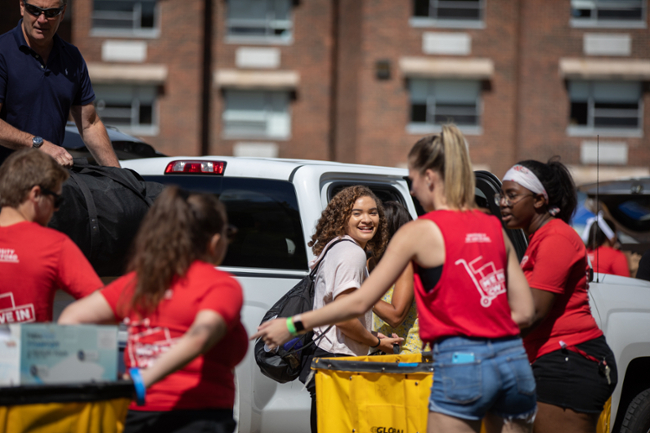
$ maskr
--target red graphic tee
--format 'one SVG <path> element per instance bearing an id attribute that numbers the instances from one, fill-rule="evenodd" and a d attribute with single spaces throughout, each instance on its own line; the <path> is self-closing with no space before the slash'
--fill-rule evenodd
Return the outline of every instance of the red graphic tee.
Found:
<path id="1" fill-rule="evenodd" d="M 594 250 L 588 250 L 588 255 L 594 270 L 594 272 L 600 273 L 617 275 L 625 277 L 630 277 L 630 274 L 627 259 L 623 252 L 607 246 L 602 246 Z"/>
<path id="2" fill-rule="evenodd" d="M 496 217 L 487 215 L 479 211 L 453 211 L 441 210 L 428 213 L 419 218 L 432 220 L 441 230 L 445 245 L 445 261 L 439 281 L 434 287 L 428 287 L 422 276 L 422 269 L 415 264 L 414 288 L 417 304 L 421 339 L 426 342 L 432 342 L 444 336 L 463 336 L 487 338 L 496 338 L 519 335 L 519 329 L 512 319 L 507 294 L 506 272 L 507 268 L 507 258 L 501 223 Z"/>
<path id="3" fill-rule="evenodd" d="M 178 278 L 166 293 L 154 312 L 143 318 L 128 310 L 135 283 L 135 273 L 130 273 L 113 282 L 101 292 L 109 304 L 118 320 L 123 320 L 129 327 L 125 361 L 127 368 L 133 367 L 146 368 L 154 364 L 158 358 L 172 347 L 190 328 L 198 312 L 207 309 L 215 311 L 222 316 L 228 327 L 228 333 L 205 354 L 199 356 L 182 368 L 148 388 L 145 406 L 131 405 L 130 410 L 151 411 L 166 411 L 176 409 L 233 408 L 235 392 L 233 368 L 243 359 L 248 347 L 247 333 L 240 321 L 240 313 L 243 303 L 242 287 L 230 274 L 216 269 L 213 265 L 196 260 L 183 278 Z"/>
<path id="4" fill-rule="evenodd" d="M 79 248 L 64 234 L 32 222 L 22 222 L 5 227 L 0 227 L 0 324 L 24 322 L 46 322 L 52 320 L 54 295 L 57 289 L 63 290 L 77 299 L 88 295 L 103 286 L 101 281 Z"/>
<path id="5" fill-rule="evenodd" d="M 588 297 L 588 285 L 587 278 L 588 266 L 585 246 L 575 230 L 559 219 L 554 219 L 544 225 L 531 236 L 529 245 L 521 262 L 521 266 L 531 288 L 548 291 L 556 294 L 554 305 L 540 325 L 524 338 L 524 344 L 531 362 L 543 355 L 560 349 L 560 340 L 571 346 L 585 342 L 603 335 L 591 313 Z"/>

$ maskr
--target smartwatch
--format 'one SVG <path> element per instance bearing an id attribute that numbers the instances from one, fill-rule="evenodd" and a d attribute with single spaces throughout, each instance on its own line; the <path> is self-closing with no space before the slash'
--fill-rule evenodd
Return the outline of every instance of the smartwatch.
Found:
<path id="1" fill-rule="evenodd" d="M 36 149 L 40 148 L 43 144 L 44 142 L 43 138 L 38 136 L 34 136 L 32 139 L 32 147 Z"/>
<path id="2" fill-rule="evenodd" d="M 293 324 L 295 327 L 297 333 L 300 333 L 304 331 L 305 329 L 301 319 L 299 315 L 293 317 Z"/>

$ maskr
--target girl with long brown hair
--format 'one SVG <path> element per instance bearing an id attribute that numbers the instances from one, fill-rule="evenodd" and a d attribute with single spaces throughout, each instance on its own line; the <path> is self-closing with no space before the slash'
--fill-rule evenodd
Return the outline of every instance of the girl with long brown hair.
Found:
<path id="1" fill-rule="evenodd" d="M 387 243 L 387 229 L 382 204 L 370 189 L 364 186 L 351 186 L 337 193 L 323 212 L 317 224 L 315 232 L 309 244 L 317 258 L 310 263 L 311 268 L 319 266 L 315 278 L 314 309 L 319 308 L 349 296 L 357 290 L 368 275 L 366 267 L 366 249 L 371 248 L 375 254 L 381 255 Z M 370 305 L 366 310 L 346 321 L 337 322 L 336 326 L 314 328 L 314 339 L 318 338 L 313 356 L 306 357 L 300 379 L 305 383 L 312 397 L 311 424 L 311 431 L 316 433 L 316 409 L 315 384 L 310 375 L 311 358 L 316 357 L 347 356 L 366 356 L 370 347 L 379 348 L 385 351 L 392 351 L 392 344 L 403 340 L 399 338 L 385 338 L 372 332 L 372 314 Z"/>
<path id="2" fill-rule="evenodd" d="M 131 404 L 124 432 L 187 432 L 208 427 L 208 431 L 232 433 L 236 426 L 232 413 L 235 391 L 233 369 L 243 358 L 247 349 L 246 332 L 240 320 L 243 297 L 241 287 L 232 276 L 215 268 L 225 257 L 230 233 L 224 207 L 214 195 L 191 193 L 169 186 L 156 201 L 145 218 L 135 240 L 134 253 L 129 265 L 129 272 L 102 290 L 69 306 L 61 315 L 59 323 L 64 324 L 125 322 L 129 330 L 125 361 L 138 391 L 147 395 L 139 395 L 144 401 L 143 405 Z"/>

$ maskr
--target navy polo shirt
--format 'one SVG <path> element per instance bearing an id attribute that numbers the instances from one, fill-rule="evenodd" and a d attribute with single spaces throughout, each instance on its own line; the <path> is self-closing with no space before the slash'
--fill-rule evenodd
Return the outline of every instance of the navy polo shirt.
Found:
<path id="1" fill-rule="evenodd" d="M 0 118 L 20 130 L 43 138 L 59 145 L 63 142 L 68 115 L 72 106 L 86 105 L 94 101 L 95 97 L 84 59 L 78 49 L 55 34 L 53 40 L 53 47 L 46 65 L 38 54 L 27 45 L 22 29 L 22 18 L 16 28 L 0 36 L 0 101 L 3 105 L 0 111 Z M 9 149 L 0 146 L 0 161 L 3 152 Z"/>

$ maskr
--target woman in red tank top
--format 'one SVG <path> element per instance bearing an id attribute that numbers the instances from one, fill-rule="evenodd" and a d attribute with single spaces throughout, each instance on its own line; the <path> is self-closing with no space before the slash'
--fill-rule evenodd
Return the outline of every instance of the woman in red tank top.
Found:
<path id="1" fill-rule="evenodd" d="M 445 125 L 441 134 L 423 138 L 415 144 L 408 156 L 411 193 L 416 196 L 428 214 L 403 226 L 393 237 L 381 261 L 359 290 L 322 308 L 287 319 L 278 319 L 262 324 L 254 338 L 262 337 L 266 344 L 273 347 L 283 343 L 299 332 L 360 316 L 381 298 L 412 261 L 416 272 L 414 284 L 422 340 L 433 344 L 435 376 L 429 406 L 428 432 L 480 432 L 482 419 L 488 432 L 507 431 L 530 432 L 536 409 L 534 380 L 519 334 L 518 325 L 528 325 L 533 313 L 532 295 L 520 268 L 514 248 L 505 234 L 498 219 L 478 211 L 474 203 L 475 183 L 465 139 L 454 125 Z"/>
<path id="2" fill-rule="evenodd" d="M 524 341 L 537 383 L 538 414 L 535 420 L 535 432 L 554 433 L 558 431 L 595 432 L 598 418 L 617 381 L 616 367 L 613 355 L 591 313 L 588 298 L 588 265 L 586 251 L 582 238 L 567 224 L 575 211 L 577 200 L 575 186 L 568 169 L 555 158 L 546 163 L 530 160 L 517 163 L 504 175 L 502 192 L 495 197 L 501 209 L 503 220 L 508 228 L 522 228 L 529 238 L 529 244 L 521 264 L 535 299 L 535 314 L 532 326 L 523 329 Z"/>

